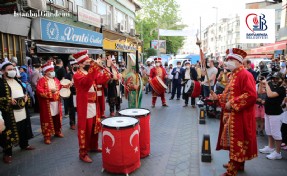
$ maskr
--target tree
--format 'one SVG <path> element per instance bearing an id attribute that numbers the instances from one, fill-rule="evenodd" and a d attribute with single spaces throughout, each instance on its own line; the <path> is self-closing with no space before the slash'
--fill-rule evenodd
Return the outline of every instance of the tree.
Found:
<path id="1" fill-rule="evenodd" d="M 158 32 L 158 28 L 165 29 L 169 29 L 180 30 L 187 26 L 186 25 L 182 25 L 180 16 L 178 14 L 179 10 L 179 6 L 175 0 L 140 0 L 143 5 L 143 9 L 137 12 L 136 22 L 136 30 L 140 32 L 143 38 L 144 42 L 144 48 L 146 49 L 150 48 L 150 44 L 151 40 L 157 40 Z M 183 46 L 184 42 L 184 37 L 160 37 L 160 40 L 166 40 L 167 44 L 167 53 L 176 53 Z"/>
<path id="2" fill-rule="evenodd" d="M 153 48 L 148 48 L 146 51 L 146 57 L 149 58 L 151 56 L 156 56 L 157 55 L 157 51 Z"/>

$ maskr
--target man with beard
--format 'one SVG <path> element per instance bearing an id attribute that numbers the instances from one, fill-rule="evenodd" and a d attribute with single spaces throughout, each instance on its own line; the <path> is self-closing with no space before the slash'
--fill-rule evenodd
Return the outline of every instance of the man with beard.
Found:
<path id="1" fill-rule="evenodd" d="M 5 61 L 0 66 L 3 76 L 0 80 L 0 111 L 2 114 L 4 122 L 6 128 L 4 131 L 0 131 L 0 144 L 3 149 L 3 161 L 8 164 L 12 162 L 12 146 L 19 144 L 20 148 L 24 150 L 33 150 L 34 148 L 29 145 L 28 140 L 33 137 L 31 126 L 30 118 L 28 109 L 26 104 L 28 99 L 27 93 L 25 89 L 22 85 L 20 81 L 16 77 L 17 73 L 14 66 L 9 61 Z"/>
<path id="2" fill-rule="evenodd" d="M 100 123 L 101 116 L 97 112 L 97 88 L 96 81 L 106 82 L 110 79 L 110 75 L 106 72 L 102 72 L 104 68 L 100 67 L 101 63 L 97 63 L 88 57 L 87 50 L 74 54 L 73 56 L 77 61 L 79 65 L 79 70 L 73 75 L 74 83 L 75 87 L 77 91 L 76 100 L 77 104 L 78 122 L 78 131 L 79 153 L 79 159 L 87 163 L 91 163 L 92 159 L 89 157 L 88 152 L 101 152 L 101 150 L 98 146 L 98 135 L 101 129 L 101 121 Z M 99 59 L 97 62 L 101 62 Z"/>
<path id="3" fill-rule="evenodd" d="M 243 60 L 247 54 L 245 51 L 237 48 L 233 48 L 226 51 L 227 56 L 226 63 L 227 68 L 232 71 L 229 83 L 222 94 L 217 95 L 211 90 L 210 98 L 214 100 L 219 100 L 220 105 L 222 108 L 222 112 L 220 125 L 220 129 L 218 137 L 217 150 L 229 150 L 229 156 L 230 160 L 229 163 L 223 166 L 227 168 L 227 172 L 222 175 L 225 176 L 235 176 L 239 170 L 244 170 L 244 165 L 246 160 L 250 160 L 257 157 L 256 123 L 255 114 L 255 105 L 257 96 L 254 79 L 251 73 L 246 70 L 242 64 Z"/>

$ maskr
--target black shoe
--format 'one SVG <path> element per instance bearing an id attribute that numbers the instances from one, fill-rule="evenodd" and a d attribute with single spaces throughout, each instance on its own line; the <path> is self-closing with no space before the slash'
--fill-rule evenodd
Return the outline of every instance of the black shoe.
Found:
<path id="1" fill-rule="evenodd" d="M 148 94 L 148 92 L 144 93 L 147 94 Z"/>
<path id="2" fill-rule="evenodd" d="M 175 99 L 178 100 L 180 100 L 180 98 Z"/>
<path id="3" fill-rule="evenodd" d="M 187 107 L 189 105 L 186 104 L 182 107 Z"/>
<path id="4" fill-rule="evenodd" d="M 168 100 L 173 100 L 175 98 L 171 98 Z"/>

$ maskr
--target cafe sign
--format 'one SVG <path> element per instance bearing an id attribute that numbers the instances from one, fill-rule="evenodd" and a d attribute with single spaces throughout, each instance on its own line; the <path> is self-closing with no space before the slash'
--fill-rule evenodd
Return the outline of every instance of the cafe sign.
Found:
<path id="1" fill-rule="evenodd" d="M 31 34 L 33 40 L 39 40 L 57 42 L 76 44 L 86 45 L 90 46 L 101 47 L 103 46 L 103 35 L 104 34 L 93 31 L 77 27 L 64 24 L 49 20 L 41 18 L 39 19 L 35 19 L 32 24 L 32 30 Z"/>
<path id="2" fill-rule="evenodd" d="M 103 49 L 106 50 L 118 51 L 125 52 L 130 52 L 135 53 L 137 48 L 136 44 L 134 44 L 131 42 L 130 42 L 123 40 L 110 40 L 106 38 L 105 38 L 103 42 Z M 138 49 L 140 50 L 140 46 Z"/>
<path id="3" fill-rule="evenodd" d="M 95 26 L 99 28 L 101 27 L 101 16 L 93 12 L 83 8 L 80 6 L 78 6 L 78 21 Z"/>

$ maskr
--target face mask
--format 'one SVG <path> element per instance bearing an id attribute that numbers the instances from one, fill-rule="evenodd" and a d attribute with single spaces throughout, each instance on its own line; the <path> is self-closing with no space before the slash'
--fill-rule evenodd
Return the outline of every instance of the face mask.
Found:
<path id="1" fill-rule="evenodd" d="M 177 68 L 180 68 L 182 66 L 178 65 L 177 64 Z"/>
<path id="2" fill-rule="evenodd" d="M 210 67 L 210 63 L 207 63 L 207 66 Z"/>
<path id="3" fill-rule="evenodd" d="M 160 63 L 156 63 L 156 66 L 159 67 L 160 65 Z"/>
<path id="4" fill-rule="evenodd" d="M 232 71 L 235 69 L 236 69 L 236 65 L 234 61 L 227 61 L 226 64 L 227 68 Z"/>
<path id="5" fill-rule="evenodd" d="M 54 72 L 50 72 L 50 77 L 53 78 L 55 77 L 55 72 L 53 71 Z"/>
<path id="6" fill-rule="evenodd" d="M 90 67 L 90 65 L 86 65 L 82 68 L 86 71 L 88 71 Z"/>
<path id="7" fill-rule="evenodd" d="M 78 69 L 78 67 L 73 67 L 73 71 L 76 72 Z"/>
<path id="8" fill-rule="evenodd" d="M 188 68 L 186 69 L 189 69 L 191 67 L 188 65 L 184 67 Z"/>
<path id="9" fill-rule="evenodd" d="M 10 78 L 15 78 L 15 77 L 17 73 L 15 70 L 11 70 L 7 72 L 7 76 Z"/>
<path id="10" fill-rule="evenodd" d="M 281 62 L 280 65 L 282 67 L 286 67 L 286 63 L 285 62 Z"/>

